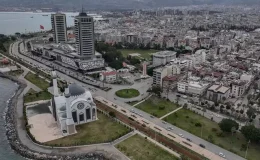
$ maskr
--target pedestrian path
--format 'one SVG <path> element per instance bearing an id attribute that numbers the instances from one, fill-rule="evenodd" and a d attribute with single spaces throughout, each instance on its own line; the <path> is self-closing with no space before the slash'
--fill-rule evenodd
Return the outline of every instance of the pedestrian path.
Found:
<path id="1" fill-rule="evenodd" d="M 142 103 L 148 99 L 152 96 L 152 94 L 148 96 L 148 97 L 141 101 L 133 105 L 133 107 L 134 107 Z"/>
<path id="2" fill-rule="evenodd" d="M 180 107 L 171 112 L 159 118 L 160 119 L 162 119 L 174 113 L 183 108 L 184 107 Z"/>
<path id="3" fill-rule="evenodd" d="M 136 132 L 134 131 L 131 132 L 119 138 L 112 142 L 112 146 L 113 144 L 114 146 L 119 143 L 127 139 L 136 134 Z"/>

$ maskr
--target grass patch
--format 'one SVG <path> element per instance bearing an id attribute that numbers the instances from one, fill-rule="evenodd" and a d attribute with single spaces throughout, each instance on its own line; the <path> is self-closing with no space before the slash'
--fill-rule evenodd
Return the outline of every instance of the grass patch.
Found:
<path id="1" fill-rule="evenodd" d="M 142 58 L 150 60 L 151 58 L 152 53 L 154 53 L 158 51 L 156 50 L 152 50 L 154 49 L 149 50 L 135 49 L 119 49 L 119 50 L 125 58 L 130 54 L 135 53 L 139 53 L 141 57 L 144 57 Z"/>
<path id="2" fill-rule="evenodd" d="M 136 97 L 140 95 L 139 91 L 135 89 L 121 89 L 123 90 L 119 90 L 115 93 L 116 95 L 117 96 L 123 98 L 132 98 Z"/>
<path id="3" fill-rule="evenodd" d="M 72 135 L 55 140 L 44 143 L 47 145 L 56 146 L 68 146 L 81 145 L 92 144 L 109 142 L 114 140 L 130 132 L 130 129 L 129 129 L 121 124 L 118 123 L 112 119 L 103 114 L 99 112 L 98 111 L 97 117 L 98 115 L 98 120 L 93 122 L 76 126 L 77 134 Z"/>
<path id="4" fill-rule="evenodd" d="M 28 73 L 25 77 L 25 79 L 29 81 L 43 90 L 45 90 L 50 86 L 48 82 L 41 78 L 37 75 L 32 73 L 33 72 L 28 72 Z"/>
<path id="5" fill-rule="evenodd" d="M 46 100 L 51 99 L 52 95 L 52 94 L 47 91 L 45 91 L 37 92 L 31 89 L 26 93 L 26 95 L 24 97 L 24 102 L 26 103 L 42 100 Z"/>
<path id="6" fill-rule="evenodd" d="M 232 133 L 223 133 L 216 122 L 210 120 L 189 110 L 183 109 L 181 109 L 181 110 L 166 117 L 164 120 L 170 123 L 191 133 L 199 137 L 201 137 L 201 128 L 199 124 L 203 125 L 202 126 L 202 138 L 208 141 L 228 150 L 243 157 L 245 156 L 245 149 L 241 146 L 247 144 L 247 142 L 243 135 L 240 133 L 235 133 L 232 137 Z M 256 158 L 257 160 L 260 155 L 260 146 L 256 144 L 251 143 L 249 146 L 247 158 L 250 160 L 255 160 Z"/>
<path id="7" fill-rule="evenodd" d="M 166 114 L 178 108 L 179 106 L 176 104 L 171 102 L 164 99 L 161 99 L 155 96 L 151 96 L 150 98 L 145 101 L 141 103 L 136 106 L 135 107 L 144 111 L 157 117 L 161 117 Z"/>
<path id="8" fill-rule="evenodd" d="M 132 160 L 179 160 L 175 156 L 159 147 L 160 146 L 157 146 L 143 137 L 140 136 L 136 134 L 137 135 L 135 135 L 116 145 L 116 147 Z"/>

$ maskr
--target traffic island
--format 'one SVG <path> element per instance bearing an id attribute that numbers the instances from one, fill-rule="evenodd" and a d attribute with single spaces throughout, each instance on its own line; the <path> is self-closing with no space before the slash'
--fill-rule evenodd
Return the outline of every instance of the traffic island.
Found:
<path id="1" fill-rule="evenodd" d="M 121 98 L 134 98 L 139 96 L 140 94 L 141 93 L 137 90 L 132 88 L 130 89 L 124 89 L 116 91 L 115 95 L 116 93 L 116 97 L 117 96 Z"/>

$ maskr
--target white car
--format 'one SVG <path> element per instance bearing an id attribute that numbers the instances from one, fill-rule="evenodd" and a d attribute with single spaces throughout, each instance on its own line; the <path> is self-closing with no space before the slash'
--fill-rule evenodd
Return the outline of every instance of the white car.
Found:
<path id="1" fill-rule="evenodd" d="M 183 134 L 179 134 L 180 137 L 184 138 L 184 135 Z"/>
<path id="2" fill-rule="evenodd" d="M 219 152 L 219 156 L 225 158 L 225 155 L 221 152 Z"/>
<path id="3" fill-rule="evenodd" d="M 164 124 L 166 124 L 166 122 L 164 121 L 161 122 Z"/>

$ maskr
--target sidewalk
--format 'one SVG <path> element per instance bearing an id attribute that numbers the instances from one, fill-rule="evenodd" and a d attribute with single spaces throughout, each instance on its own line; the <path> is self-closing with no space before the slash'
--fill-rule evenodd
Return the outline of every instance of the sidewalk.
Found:
<path id="1" fill-rule="evenodd" d="M 174 113 L 183 108 L 184 107 L 180 107 L 175 110 L 159 118 L 160 119 L 162 119 L 172 114 L 173 113 Z"/>
<path id="2" fill-rule="evenodd" d="M 142 103 L 148 99 L 152 96 L 152 94 L 148 96 L 148 97 L 141 101 L 133 105 L 133 107 L 134 107 Z"/>

